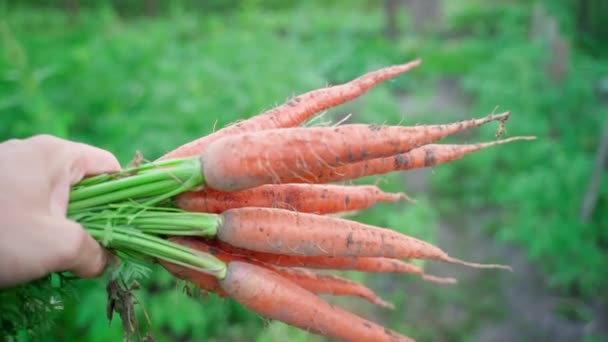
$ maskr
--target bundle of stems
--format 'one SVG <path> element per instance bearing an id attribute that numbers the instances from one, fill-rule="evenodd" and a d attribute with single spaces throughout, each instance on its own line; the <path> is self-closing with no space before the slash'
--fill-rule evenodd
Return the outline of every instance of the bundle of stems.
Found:
<path id="1" fill-rule="evenodd" d="M 68 210 L 68 217 L 80 223 L 103 246 L 127 256 L 145 260 L 161 260 L 193 269 L 221 278 L 225 276 L 226 264 L 213 256 L 166 240 L 164 236 L 210 236 L 209 228 L 216 225 L 217 216 L 198 213 L 191 213 L 168 206 L 172 197 L 185 191 L 197 189 L 203 185 L 203 179 L 198 158 L 194 157 L 148 163 L 128 168 L 114 174 L 104 174 L 85 179 L 72 188 Z"/>

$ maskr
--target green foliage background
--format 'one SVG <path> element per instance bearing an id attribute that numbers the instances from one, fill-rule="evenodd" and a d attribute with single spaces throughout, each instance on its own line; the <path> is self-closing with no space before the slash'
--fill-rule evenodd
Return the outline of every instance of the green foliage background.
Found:
<path id="1" fill-rule="evenodd" d="M 117 2 L 83 1 L 77 17 L 51 2 L 35 6 L 26 1 L 0 3 L 0 140 L 47 133 L 96 145 L 114 152 L 125 165 L 138 150 L 152 160 L 171 148 L 237 120 L 252 116 L 304 91 L 346 81 L 370 70 L 422 56 L 423 67 L 378 87 L 359 100 L 329 111 L 327 117 L 336 120 L 352 112 L 354 121 L 414 124 L 424 122 L 447 122 L 455 113 L 424 113 L 413 121 L 400 111 L 398 99 L 405 94 L 430 102 L 435 81 L 448 76 L 470 101 L 468 117 L 484 115 L 498 105 L 515 113 L 507 128 L 510 135 L 537 135 L 540 139 L 534 143 L 516 144 L 439 167 L 431 178 L 434 203 L 420 196 L 417 205 L 381 205 L 355 218 L 362 221 L 390 227 L 433 242 L 440 214 L 457 216 L 491 207 L 498 212 L 483 228 L 499 240 L 517 244 L 542 269 L 554 291 L 584 301 L 607 303 L 608 177 L 603 177 L 597 209 L 590 222 L 583 224 L 577 216 L 591 171 L 602 125 L 607 124 L 606 110 L 597 87 L 607 82 L 608 66 L 601 25 L 584 36 L 577 31 L 572 2 L 529 1 L 489 2 L 480 1 L 444 2 L 444 21 L 426 33 L 408 33 L 410 19 L 405 11 L 399 16 L 402 33 L 395 41 L 384 37 L 385 20 L 381 5 L 370 1 L 312 1 L 295 4 L 264 0 L 177 2 L 160 5 L 155 16 L 144 15 L 140 1 Z M 292 341 L 316 339 L 277 322 L 267 322 L 231 301 L 214 297 L 190 298 L 182 292 L 183 284 L 175 281 L 164 270 L 155 268 L 136 295 L 151 317 L 157 340 L 279 340 L 287 333 Z M 62 296 L 64 310 L 58 312 L 49 336 L 56 340 L 70 340 L 85 336 L 92 341 L 119 340 L 122 335 L 117 317 L 110 328 L 105 317 L 105 284 L 99 280 L 72 280 L 74 296 Z M 540 4 L 559 20 L 559 27 L 571 49 L 564 80 L 554 81 L 544 68 L 551 56 L 547 40 L 531 37 L 530 21 Z M 394 329 L 422 338 L 465 338 L 467 331 L 444 332 L 377 311 L 341 298 L 338 302 L 363 315 L 378 318 Z M 381 289 L 389 282 L 417 282 L 409 277 L 348 275 Z M 395 289 L 383 293 L 398 306 L 397 313 L 408 309 L 408 297 Z M 381 186 L 386 190 L 401 191 L 405 185 L 399 175 L 390 175 Z M 36 331 L 20 330 L 20 340 L 37 340 Z M 18 327 L 28 326 L 28 321 L 18 322 L 19 311 L 8 317 Z M 491 140 L 493 127 L 481 130 L 480 139 Z M 13 292 L 3 291 L 0 298 L 16 298 Z"/>

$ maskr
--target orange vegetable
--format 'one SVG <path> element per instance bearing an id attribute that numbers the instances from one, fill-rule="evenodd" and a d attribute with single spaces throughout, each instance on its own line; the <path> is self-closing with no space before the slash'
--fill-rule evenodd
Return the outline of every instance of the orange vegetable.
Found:
<path id="1" fill-rule="evenodd" d="M 269 253 L 302 256 L 349 256 L 428 259 L 465 265 L 478 268 L 501 268 L 510 270 L 509 266 L 499 265 L 470 263 L 451 257 L 439 248 L 423 241 L 391 230 L 367 225 L 352 221 L 326 216 L 294 212 L 280 209 L 262 208 L 241 208 L 227 210 L 222 215 L 222 222 L 217 232 L 218 239 L 233 246 L 256 251 Z"/>
<path id="2" fill-rule="evenodd" d="M 495 120 L 503 122 L 508 119 L 509 113 L 503 113 L 482 118 L 443 125 L 424 125 L 408 127 L 400 126 L 384 126 L 355 124 L 335 127 L 290 128 L 272 130 L 228 136 L 211 143 L 201 155 L 201 165 L 206 184 L 212 188 L 224 191 L 232 191 L 245 189 L 265 184 L 284 183 L 286 179 L 297 179 L 301 176 L 301 182 L 307 182 L 305 175 L 312 174 L 331 168 L 365 160 L 384 157 L 407 152 L 412 149 L 435 141 L 452 134 Z"/>
<path id="3" fill-rule="evenodd" d="M 455 278 L 445 278 L 426 274 L 421 268 L 412 264 L 396 259 L 377 257 L 359 257 L 337 256 L 303 256 L 285 255 L 259 252 L 238 248 L 216 240 L 205 240 L 205 244 L 218 248 L 231 254 L 244 256 L 252 260 L 257 260 L 266 263 L 286 267 L 299 267 L 320 269 L 343 270 L 350 270 L 374 273 L 401 273 L 414 274 L 419 276 L 423 279 L 429 281 L 442 284 L 453 284 L 457 282 Z"/>
<path id="4" fill-rule="evenodd" d="M 225 297 L 226 293 L 222 290 L 216 277 L 191 268 L 173 264 L 162 260 L 157 261 L 168 271 L 177 278 L 187 281 L 205 291 L 214 293 L 221 297 Z"/>
<path id="5" fill-rule="evenodd" d="M 247 263 L 235 261 L 228 264 L 228 271 L 226 277 L 220 281 L 221 288 L 231 297 L 241 304 L 259 314 L 269 318 L 278 320 L 311 332 L 332 338 L 348 341 L 413 341 L 413 340 L 328 303 L 309 291 L 299 286 L 295 283 L 268 269 Z"/>
<path id="6" fill-rule="evenodd" d="M 532 140 L 536 137 L 514 137 L 506 139 L 483 143 L 471 144 L 430 144 L 419 147 L 405 153 L 401 153 L 387 157 L 377 158 L 326 169 L 320 170 L 314 173 L 310 173 L 302 174 L 291 178 L 286 177 L 283 181 L 288 182 L 296 182 L 323 183 L 350 180 L 372 175 L 376 175 L 383 174 L 395 171 L 400 171 L 428 167 L 456 160 L 461 158 L 468 154 L 494 146 L 520 140 Z"/>
<path id="7" fill-rule="evenodd" d="M 176 204 L 179 208 L 190 211 L 212 213 L 220 213 L 228 209 L 244 207 L 260 207 L 281 208 L 301 212 L 324 214 L 365 209 L 379 202 L 392 202 L 408 197 L 402 193 L 387 193 L 375 186 L 351 186 L 304 184 L 269 184 L 245 190 L 230 192 L 223 192 L 207 188 L 197 191 L 185 193 L 177 197 Z"/>
<path id="8" fill-rule="evenodd" d="M 246 120 L 233 124 L 208 135 L 185 144 L 163 155 L 160 159 L 180 158 L 199 155 L 212 142 L 222 137 L 241 133 L 258 131 L 270 129 L 292 127 L 297 126 L 316 113 L 349 101 L 363 94 L 373 87 L 386 80 L 408 71 L 420 64 L 421 60 L 415 60 L 406 64 L 396 65 L 370 72 L 344 84 L 314 90 L 300 95 L 277 107 Z"/>
<path id="9" fill-rule="evenodd" d="M 260 266 L 275 271 L 287 279 L 295 282 L 300 286 L 316 294 L 324 294 L 357 296 L 365 299 L 376 305 L 389 308 L 395 308 L 392 304 L 384 301 L 380 298 L 370 289 L 363 285 L 350 280 L 335 276 L 329 275 L 317 274 L 311 271 L 300 268 L 293 268 L 281 267 L 250 258 L 242 254 L 232 253 L 226 250 L 215 247 L 206 240 L 184 237 L 174 237 L 169 239 L 175 243 L 195 249 L 202 252 L 211 254 L 224 262 L 241 261 Z M 187 277 L 192 277 L 198 286 L 205 290 L 213 292 L 216 289 L 217 279 L 212 279 L 203 278 L 188 271 L 188 269 L 181 270 L 179 266 L 173 265 L 170 271 L 175 273 L 183 279 L 188 280 Z"/>
<path id="10" fill-rule="evenodd" d="M 295 283 L 299 286 L 307 290 L 316 294 L 325 294 L 343 296 L 357 296 L 367 300 L 376 305 L 387 308 L 394 309 L 394 305 L 381 299 L 370 289 L 359 283 L 338 276 L 326 274 L 319 274 L 312 271 L 300 268 L 282 268 L 276 267 L 273 270 L 285 278 Z"/>

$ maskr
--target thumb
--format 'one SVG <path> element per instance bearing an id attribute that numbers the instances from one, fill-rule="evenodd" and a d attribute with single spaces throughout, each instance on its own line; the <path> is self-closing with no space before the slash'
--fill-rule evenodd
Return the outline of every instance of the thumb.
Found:
<path id="1" fill-rule="evenodd" d="M 120 165 L 115 156 L 107 151 L 96 147 L 81 143 L 69 142 L 66 145 L 67 158 L 71 160 L 70 180 L 70 184 L 74 184 L 80 180 L 85 176 L 99 174 L 107 172 L 115 172 L 120 170 Z"/>
<path id="2" fill-rule="evenodd" d="M 69 199 L 70 186 L 78 182 L 86 175 L 93 175 L 108 172 L 120 171 L 120 166 L 116 158 L 109 152 L 105 150 L 85 144 L 57 139 L 63 146 L 61 158 L 56 158 L 58 163 L 56 167 L 60 170 L 51 191 L 50 206 L 51 213 L 58 216 L 65 216 L 65 214 Z"/>
<path id="3" fill-rule="evenodd" d="M 78 224 L 70 220 L 53 218 L 53 231 L 61 238 L 57 247 L 56 256 L 51 262 L 52 271 L 70 271 L 79 277 L 89 278 L 98 276 L 104 271 L 108 258 L 108 252 L 104 249 Z"/>

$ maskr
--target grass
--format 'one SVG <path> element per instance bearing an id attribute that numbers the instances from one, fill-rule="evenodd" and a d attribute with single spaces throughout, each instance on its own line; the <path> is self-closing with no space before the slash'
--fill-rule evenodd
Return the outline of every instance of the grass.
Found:
<path id="1" fill-rule="evenodd" d="M 325 116 L 334 119 L 353 113 L 353 121 L 413 124 L 448 120 L 454 112 L 439 113 L 426 107 L 415 117 L 401 111 L 399 100 L 406 96 L 425 102 L 436 100 L 430 92 L 440 79 L 449 78 L 472 106 L 453 110 L 467 111 L 466 116 L 480 116 L 499 106 L 515 113 L 507 129 L 513 135 L 539 135 L 539 142 L 509 146 L 504 153 L 483 153 L 435 170 L 430 179 L 433 202 L 421 195 L 417 206 L 381 205 L 355 218 L 374 224 L 389 226 L 431 241 L 436 239 L 435 227 L 451 213 L 475 212 L 484 207 L 499 208 L 500 214 L 483 229 L 523 246 L 532 260 L 541 260 L 549 281 L 561 292 L 577 298 L 603 298 L 608 281 L 601 271 L 606 266 L 605 231 L 606 216 L 598 212 L 590 224 L 580 225 L 575 216 L 591 164 L 603 117 L 593 85 L 608 69 L 607 65 L 574 46 L 569 70 L 574 70 L 564 82 L 553 82 L 539 66 L 547 61 L 545 41 L 529 41 L 527 29 L 533 4 L 524 2 L 511 6 L 470 1 L 461 6 L 445 5 L 445 21 L 428 35 L 404 34 L 394 42 L 383 37 L 384 23 L 382 8 L 364 1 L 327 3 L 318 1 L 270 7 L 260 6 L 253 2 L 243 2 L 235 10 L 193 11 L 175 4 L 160 16 L 122 15 L 107 5 L 83 9 L 75 23 L 60 8 L 11 7 L 0 23 L 0 140 L 48 133 L 93 144 L 114 152 L 124 165 L 140 150 L 146 159 L 154 159 L 177 145 L 274 106 L 299 93 L 330 84 L 340 83 L 373 69 L 422 57 L 424 66 L 372 90 L 362 98 L 329 111 Z M 232 302 L 211 296 L 194 300 L 183 294 L 183 285 L 156 267 L 136 295 L 153 319 L 157 340 L 248 340 L 269 341 L 286 334 L 296 340 L 309 340 L 305 334 L 275 322 L 267 322 Z M 430 294 L 433 310 L 449 312 L 457 304 L 471 316 L 462 321 L 427 325 L 434 313 L 423 310 L 410 313 L 407 321 L 356 302 L 341 302 L 388 323 L 391 328 L 420 337 L 458 339 L 470 337 L 485 317 L 500 317 L 491 296 L 475 304 L 468 302 L 461 287 L 447 291 L 440 288 Z M 121 339 L 120 324 L 116 318 L 110 328 L 106 323 L 104 283 L 98 280 L 74 280 L 77 298 L 65 298 L 64 309 L 48 338 L 66 341 L 86 335 L 92 342 Z M 386 285 L 401 283 L 416 291 L 420 285 L 413 278 L 353 275 L 367 283 L 387 291 L 388 300 L 394 300 L 399 312 L 409 312 L 414 301 L 404 292 Z M 380 186 L 387 191 L 406 190 L 402 177 L 391 175 Z M 605 205 L 608 183 L 602 182 L 600 205 Z M 480 137 L 491 138 L 493 128 L 481 129 Z M 496 286 L 491 279 L 477 286 Z"/>

